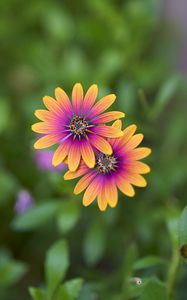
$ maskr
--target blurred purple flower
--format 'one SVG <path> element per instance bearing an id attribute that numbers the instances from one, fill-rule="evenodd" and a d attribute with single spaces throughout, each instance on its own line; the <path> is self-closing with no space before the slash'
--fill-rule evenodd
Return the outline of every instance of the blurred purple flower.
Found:
<path id="1" fill-rule="evenodd" d="M 36 161 L 36 163 L 39 169 L 44 170 L 52 171 L 56 171 L 60 172 L 61 171 L 66 170 L 67 167 L 66 164 L 62 163 L 56 167 L 55 168 L 52 164 L 52 159 L 54 152 L 52 151 L 40 150 L 38 150 L 34 152 L 34 156 Z"/>
<path id="2" fill-rule="evenodd" d="M 30 193 L 26 190 L 20 190 L 17 195 L 16 203 L 15 204 L 15 208 L 14 208 L 16 213 L 18 214 L 22 214 L 29 210 L 29 209 L 33 207 L 33 199 Z"/>

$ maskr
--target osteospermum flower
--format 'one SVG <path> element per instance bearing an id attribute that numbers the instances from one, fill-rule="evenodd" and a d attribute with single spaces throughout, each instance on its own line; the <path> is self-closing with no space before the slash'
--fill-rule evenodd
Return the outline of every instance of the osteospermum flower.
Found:
<path id="1" fill-rule="evenodd" d="M 38 133 L 45 134 L 33 145 L 37 149 L 46 148 L 58 143 L 59 145 L 53 156 L 52 164 L 56 166 L 66 159 L 70 170 L 74 171 L 78 168 L 81 158 L 89 168 L 93 168 L 95 164 L 95 157 L 94 150 L 96 149 L 105 154 L 108 155 L 112 154 L 112 147 L 106 138 L 113 138 L 122 136 L 123 132 L 119 128 L 103 125 L 103 124 L 119 118 L 124 117 L 124 113 L 117 111 L 103 112 L 112 105 L 116 97 L 113 93 L 104 97 L 95 104 L 94 105 L 98 92 L 97 84 L 92 85 L 88 90 L 84 98 L 83 93 L 83 89 L 80 83 L 74 85 L 72 93 L 72 101 L 70 101 L 65 91 L 60 88 L 56 88 L 55 91 L 56 100 L 48 96 L 43 97 L 43 101 L 48 110 L 36 110 L 35 114 L 42 122 L 37 123 L 32 126 L 32 130 Z"/>
<path id="2" fill-rule="evenodd" d="M 68 179 L 72 179 L 84 175 L 78 182 L 74 190 L 74 194 L 78 194 L 86 189 L 83 198 L 83 205 L 88 206 L 97 198 L 99 208 L 103 211 L 107 208 L 107 204 L 111 207 L 116 207 L 118 200 L 118 189 L 127 196 L 132 197 L 136 194 L 135 193 L 133 186 L 145 187 L 147 183 L 143 176 L 139 174 L 149 173 L 150 169 L 148 165 L 139 161 L 141 159 L 147 156 L 151 153 L 151 149 L 144 147 L 136 148 L 141 142 L 143 138 L 143 134 L 134 134 L 136 130 L 136 125 L 129 125 L 124 131 L 124 135 L 120 138 L 108 139 L 113 151 L 112 155 L 104 154 L 98 151 L 96 155 L 96 162 L 95 166 L 91 171 L 83 162 L 80 166 L 78 170 L 74 172 L 68 171 L 63 178 Z M 121 129 L 121 121 L 119 120 L 113 123 L 113 127 L 116 128 Z"/>

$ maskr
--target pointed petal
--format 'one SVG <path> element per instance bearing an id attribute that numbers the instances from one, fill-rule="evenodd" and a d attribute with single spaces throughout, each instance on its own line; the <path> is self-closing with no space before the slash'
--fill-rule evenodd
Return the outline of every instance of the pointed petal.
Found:
<path id="1" fill-rule="evenodd" d="M 128 157 L 131 159 L 137 160 L 142 159 L 148 156 L 149 154 L 150 156 L 151 150 L 152 149 L 145 147 L 140 147 L 135 149 L 134 149 L 128 153 Z"/>
<path id="2" fill-rule="evenodd" d="M 138 174 L 129 174 L 125 175 L 125 176 L 130 183 L 136 186 L 140 187 L 144 187 L 148 184 L 147 183 L 143 176 L 142 176 Z"/>
<path id="3" fill-rule="evenodd" d="M 105 123 L 121 118 L 122 118 L 126 115 L 122 112 L 118 111 L 110 111 L 112 112 L 107 112 L 100 115 L 96 117 L 92 120 L 92 123 L 96 124 Z"/>
<path id="4" fill-rule="evenodd" d="M 88 172 L 90 172 L 90 169 L 82 162 L 81 161 L 79 168 L 75 171 L 73 172 L 68 170 L 65 174 L 64 177 L 65 180 L 69 180 L 77 178 L 87 173 Z"/>
<path id="5" fill-rule="evenodd" d="M 78 194 L 80 193 L 88 187 L 91 182 L 95 177 L 96 176 L 96 172 L 94 171 L 92 171 L 81 178 L 76 185 L 74 190 L 74 194 Z"/>
<path id="6" fill-rule="evenodd" d="M 93 118 L 95 116 L 100 114 L 111 106 L 114 102 L 116 98 L 117 97 L 113 94 L 109 94 L 111 95 L 108 95 L 104 97 L 95 104 L 91 110 L 88 116 L 88 118 Z"/>
<path id="7" fill-rule="evenodd" d="M 114 127 L 118 129 L 119 130 L 123 129 L 122 128 L 122 121 L 120 120 L 116 120 L 112 125 L 112 127 Z"/>
<path id="8" fill-rule="evenodd" d="M 72 105 L 70 101 L 68 96 L 64 90 L 58 87 L 55 90 L 55 94 L 57 101 L 66 113 L 70 115 L 71 117 L 73 113 L 72 106 Z"/>
<path id="9" fill-rule="evenodd" d="M 119 176 L 117 179 L 116 184 L 117 182 L 117 185 L 121 192 L 130 197 L 133 197 L 135 194 L 135 192 L 131 184 L 125 179 L 123 177 Z"/>
<path id="10" fill-rule="evenodd" d="M 133 162 L 129 162 L 127 165 L 127 169 L 128 167 L 129 172 L 140 174 L 145 174 L 150 172 L 150 167 L 146 164 L 142 162 L 138 161 L 131 161 Z"/>
<path id="11" fill-rule="evenodd" d="M 89 168 L 93 168 L 95 164 L 95 155 L 93 150 L 89 142 L 87 141 L 86 141 L 81 144 L 81 151 L 82 157 L 85 163 Z"/>
<path id="12" fill-rule="evenodd" d="M 48 110 L 39 109 L 34 112 L 34 113 L 36 117 L 42 121 L 48 121 L 52 119 L 52 115 L 51 114 Z"/>
<path id="13" fill-rule="evenodd" d="M 59 144 L 59 146 L 56 150 L 53 156 L 52 162 L 53 166 L 57 166 L 58 165 L 62 162 L 63 162 L 66 157 L 68 154 L 71 144 L 69 140 L 64 141 L 60 146 Z"/>
<path id="14" fill-rule="evenodd" d="M 86 190 L 83 197 L 83 205 L 86 206 L 90 205 L 95 199 L 97 197 L 99 189 L 100 189 L 100 182 L 97 176 L 90 184 Z"/>
<path id="15" fill-rule="evenodd" d="M 73 88 L 72 94 L 72 98 L 73 108 L 76 114 L 79 114 L 83 104 L 83 89 L 81 84 L 80 83 L 76 83 Z"/>
<path id="16" fill-rule="evenodd" d="M 111 155 L 112 153 L 112 148 L 110 144 L 103 138 L 97 135 L 93 135 L 90 137 L 90 141 L 93 146 L 101 152 L 105 154 Z"/>
<path id="17" fill-rule="evenodd" d="M 80 162 L 81 154 L 79 144 L 74 141 L 71 146 L 69 151 L 68 158 L 68 166 L 71 172 L 72 171 L 76 171 L 76 170 L 78 167 Z"/>
<path id="18" fill-rule="evenodd" d="M 89 111 L 93 105 L 97 97 L 98 92 L 98 88 L 96 84 L 93 84 L 88 90 L 86 94 L 84 99 L 82 111 L 83 115 L 84 115 L 89 112 Z"/>
<path id="19" fill-rule="evenodd" d="M 105 184 L 105 193 L 107 201 L 110 207 L 114 208 L 117 204 L 118 200 L 118 194 L 116 186 L 114 182 L 110 181 Z"/>
<path id="20" fill-rule="evenodd" d="M 105 211 L 107 207 L 107 201 L 106 196 L 104 192 L 104 189 L 101 189 L 98 193 L 98 199 L 97 197 L 98 206 L 101 211 Z"/>
<path id="21" fill-rule="evenodd" d="M 64 111 L 61 108 L 58 102 L 51 97 L 49 96 L 44 96 L 43 99 L 44 104 L 48 109 L 49 111 L 53 112 L 57 115 L 61 116 L 61 115 L 63 116 L 64 115 Z"/>
<path id="22" fill-rule="evenodd" d="M 124 146 L 123 148 L 125 151 L 126 152 L 131 150 L 135 148 L 142 142 L 144 135 L 142 134 L 137 134 L 135 135 L 131 138 L 130 139 Z"/>
<path id="23" fill-rule="evenodd" d="M 111 138 L 115 138 L 123 136 L 123 131 L 121 131 L 117 128 L 112 126 L 107 126 L 103 125 L 105 126 L 100 126 L 94 127 L 93 131 L 97 134 L 101 136 Z"/>
<path id="24" fill-rule="evenodd" d="M 49 147 L 55 144 L 60 141 L 61 137 L 58 135 L 48 135 L 44 136 L 36 141 L 34 145 L 34 148 L 37 149 L 41 149 Z"/>
<path id="25" fill-rule="evenodd" d="M 120 139 L 113 141 L 112 145 L 119 147 L 119 148 L 128 142 L 131 137 L 132 137 L 135 132 L 137 128 L 138 127 L 134 124 L 133 124 L 129 126 L 123 131 L 124 133 L 122 137 Z"/>

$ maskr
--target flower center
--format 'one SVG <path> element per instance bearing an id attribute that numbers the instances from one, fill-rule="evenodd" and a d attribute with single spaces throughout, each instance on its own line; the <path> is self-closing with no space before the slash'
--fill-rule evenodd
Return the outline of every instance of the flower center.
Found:
<path id="1" fill-rule="evenodd" d="M 100 153 L 96 159 L 96 167 L 99 171 L 101 173 L 109 173 L 116 170 L 118 163 L 117 159 L 116 157 L 112 155 L 108 155 L 104 154 Z"/>
<path id="2" fill-rule="evenodd" d="M 89 126 L 88 122 L 85 119 L 85 118 L 78 116 L 74 116 L 70 123 L 69 128 L 70 132 L 74 135 L 74 137 L 86 136 L 87 129 Z"/>

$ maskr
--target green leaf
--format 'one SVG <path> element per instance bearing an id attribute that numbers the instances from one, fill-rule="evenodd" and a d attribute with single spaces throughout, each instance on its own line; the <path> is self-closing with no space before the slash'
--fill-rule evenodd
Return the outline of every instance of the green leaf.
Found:
<path id="1" fill-rule="evenodd" d="M 59 288 L 56 300 L 73 300 L 77 298 L 78 296 L 83 283 L 83 280 L 80 278 L 75 278 L 77 279 L 73 279 L 66 282 Z"/>
<path id="2" fill-rule="evenodd" d="M 46 258 L 45 265 L 46 280 L 48 287 L 48 294 L 50 299 L 55 290 L 63 279 L 69 266 L 69 256 L 68 247 L 65 240 L 61 240 L 56 243 L 48 250 Z"/>
<path id="3" fill-rule="evenodd" d="M 47 202 L 38 205 L 32 208 L 27 212 L 23 214 L 19 215 L 17 215 L 14 219 L 12 223 L 12 227 L 17 230 L 22 231 L 32 230 L 37 228 L 41 226 L 53 218 L 59 206 L 59 202 Z"/>
<path id="4" fill-rule="evenodd" d="M 84 242 L 84 254 L 87 264 L 91 266 L 96 264 L 101 259 L 105 249 L 106 239 L 106 232 L 104 224 L 98 220 L 95 220 L 91 225 L 86 234 Z"/>
<path id="5" fill-rule="evenodd" d="M 26 272 L 27 268 L 25 264 L 21 262 L 19 262 L 7 257 L 6 259 L 4 256 L 4 259 L 1 259 L 0 264 L 0 286 L 6 288 L 14 284 L 21 279 L 21 278 Z"/>
<path id="6" fill-rule="evenodd" d="M 168 299 L 166 290 L 166 286 L 159 280 L 156 278 L 151 278 L 145 285 L 141 295 L 140 296 L 139 300 L 166 300 Z"/>
<path id="7" fill-rule="evenodd" d="M 29 290 L 30 295 L 32 296 L 33 300 L 45 300 L 47 299 L 46 292 L 38 288 L 36 288 L 30 287 Z"/>
<path id="8" fill-rule="evenodd" d="M 162 112 L 170 100 L 171 100 L 175 93 L 178 87 L 180 82 L 180 77 L 177 75 L 173 75 L 175 76 L 170 77 L 164 84 L 160 90 L 155 100 L 155 105 L 154 105 L 152 110 L 150 113 L 150 117 L 154 119 L 155 118 Z"/>
<path id="9" fill-rule="evenodd" d="M 142 258 L 135 262 L 133 267 L 136 271 L 137 270 L 145 268 L 152 267 L 158 265 L 165 264 L 166 262 L 165 260 L 159 257 L 155 256 L 149 256 Z"/>
<path id="10" fill-rule="evenodd" d="M 61 203 L 58 211 L 57 220 L 58 227 L 61 233 L 66 233 L 72 229 L 76 224 L 80 216 L 80 207 L 78 202 L 74 200 L 68 200 L 70 201 L 65 201 L 62 203 Z"/>

